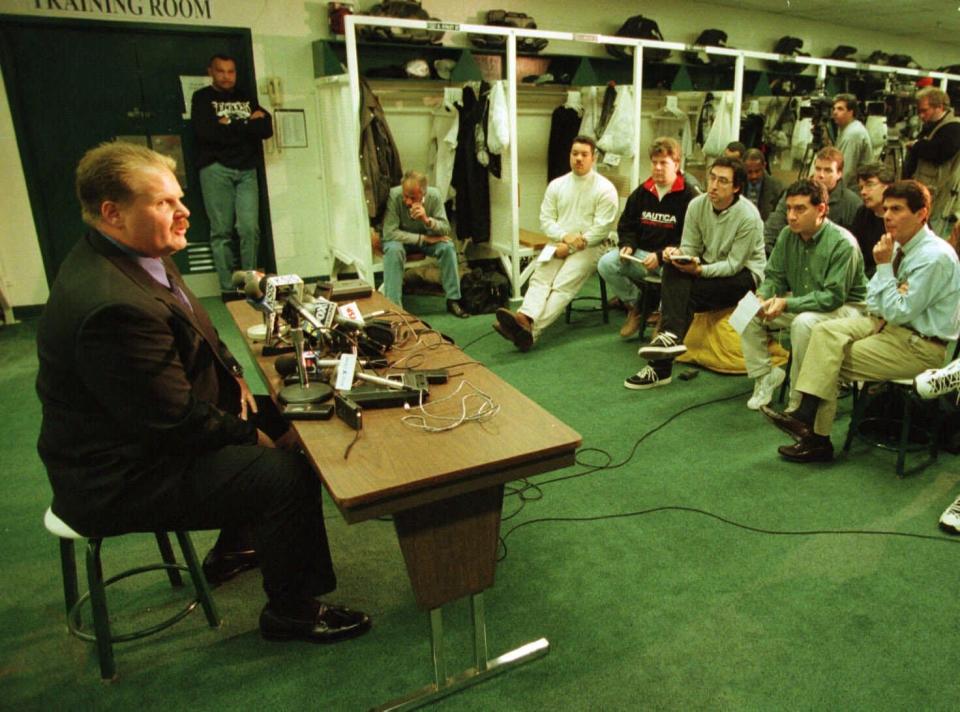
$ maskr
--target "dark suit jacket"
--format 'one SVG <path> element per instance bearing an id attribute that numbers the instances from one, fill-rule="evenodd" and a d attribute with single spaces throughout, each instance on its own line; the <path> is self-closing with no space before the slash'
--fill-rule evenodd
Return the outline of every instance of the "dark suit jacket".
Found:
<path id="1" fill-rule="evenodd" d="M 39 325 L 38 338 L 39 371 L 36 386 L 44 409 L 38 448 L 54 490 L 53 511 L 81 533 L 114 533 L 130 530 L 131 523 L 118 521 L 117 503 L 133 491 L 146 512 L 154 504 L 175 502 L 181 487 L 180 478 L 193 456 L 229 445 L 256 443 L 256 427 L 239 418 L 239 365 L 220 340 L 206 312 L 185 286 L 172 260 L 164 259 L 167 271 L 189 297 L 193 313 L 137 263 L 98 233 L 90 233 L 78 242 L 61 267 Z"/>
<path id="2" fill-rule="evenodd" d="M 780 197 L 784 191 L 784 187 L 779 180 L 768 174 L 764 174 L 763 180 L 757 206 L 763 220 L 765 222 L 769 215 L 776 207 Z"/>

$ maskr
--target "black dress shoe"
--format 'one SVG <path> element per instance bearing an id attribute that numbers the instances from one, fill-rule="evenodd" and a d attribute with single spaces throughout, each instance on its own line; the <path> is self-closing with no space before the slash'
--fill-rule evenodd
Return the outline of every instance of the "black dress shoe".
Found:
<path id="1" fill-rule="evenodd" d="M 828 437 L 816 435 L 801 438 L 795 445 L 778 447 L 778 452 L 783 458 L 789 461 L 802 463 L 817 462 L 831 462 L 834 454 L 832 443 Z"/>
<path id="2" fill-rule="evenodd" d="M 204 575 L 209 585 L 213 587 L 220 585 L 233 578 L 244 571 L 256 568 L 259 564 L 256 551 L 250 550 L 227 552 L 222 552 L 215 547 L 205 556 L 202 566 Z"/>
<path id="3" fill-rule="evenodd" d="M 459 301 L 447 299 L 447 311 L 459 318 L 468 318 L 470 315 L 464 310 Z"/>
<path id="4" fill-rule="evenodd" d="M 268 603 L 262 611 L 259 622 L 261 634 L 264 639 L 273 641 L 302 640 L 317 643 L 334 643 L 361 635 L 371 628 L 371 620 L 365 613 L 334 605 L 321 603 L 315 615 L 310 618 L 301 618 L 286 616 L 277 612 Z"/>
<path id="5" fill-rule="evenodd" d="M 781 413 L 768 406 L 761 406 L 760 410 L 772 423 L 795 439 L 798 440 L 814 435 L 811 426 L 787 413 Z"/>

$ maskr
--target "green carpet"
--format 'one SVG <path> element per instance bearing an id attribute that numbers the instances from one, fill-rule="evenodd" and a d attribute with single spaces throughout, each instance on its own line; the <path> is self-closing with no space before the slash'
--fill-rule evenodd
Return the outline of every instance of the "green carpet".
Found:
<path id="1" fill-rule="evenodd" d="M 604 326 L 598 314 L 576 314 L 571 325 L 558 324 L 526 355 L 491 331 L 492 315 L 459 320 L 444 314 L 442 298 L 409 297 L 407 307 L 466 347 L 471 355 L 583 434 L 579 465 L 513 485 L 504 505 L 502 560 L 485 602 L 492 656 L 542 636 L 552 643 L 549 656 L 441 701 L 438 710 L 621 710 L 643 709 L 956 710 L 960 689 L 956 668 L 960 539 L 939 534 L 935 520 L 959 490 L 960 467 L 949 453 L 919 475 L 900 481 L 894 476 L 894 455 L 859 444 L 831 465 L 800 466 L 781 461 L 774 449 L 788 440 L 744 404 L 752 384 L 745 378 L 708 373 L 647 392 L 627 391 L 620 383 L 639 367 L 636 342 L 618 339 L 619 312 Z M 429 619 L 414 603 L 391 523 L 377 521 L 348 526 L 327 501 L 327 523 L 341 586 L 333 599 L 369 611 L 375 623 L 369 636 L 333 646 L 266 643 L 259 638 L 256 623 L 264 598 L 254 571 L 214 591 L 225 625 L 212 631 L 197 613 L 160 635 L 115 647 L 120 680 L 102 685 L 92 647 L 66 634 L 56 541 L 41 526 L 51 493 L 35 450 L 40 414 L 35 392 L 35 323 L 0 328 L 0 404 L 7 415 L 0 459 L 7 484 L 2 504 L 4 586 L 0 590 L 0 629 L 4 641 L 0 675 L 0 705 L 10 709 L 363 710 L 430 682 Z M 110 591 L 111 612 L 118 629 L 157 619 L 182 600 L 159 574 L 122 583 Z M 445 609 L 450 674 L 472 664 L 467 604 L 459 602 Z M 155 547 L 149 534 L 110 539 L 103 550 L 106 574 L 152 559 Z M 237 353 L 244 354 L 221 303 L 207 299 L 207 306 Z M 838 449 L 846 429 L 848 401 L 833 436 Z M 205 531 L 193 537 L 202 555 L 215 535 Z M 937 539 L 863 534 L 856 531 L 892 531 Z"/>

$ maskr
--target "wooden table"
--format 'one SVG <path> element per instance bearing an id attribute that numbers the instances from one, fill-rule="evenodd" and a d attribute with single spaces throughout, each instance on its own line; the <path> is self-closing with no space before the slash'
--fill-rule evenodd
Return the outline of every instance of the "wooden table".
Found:
<path id="1" fill-rule="evenodd" d="M 450 372 L 463 374 L 444 384 L 431 384 L 429 403 L 453 392 L 461 380 L 467 380 L 501 407 L 499 413 L 489 421 L 468 423 L 445 433 L 426 433 L 401 423 L 402 408 L 365 409 L 362 434 L 344 461 L 344 452 L 356 433 L 337 418 L 329 421 L 294 421 L 306 454 L 347 523 L 354 523 L 391 514 L 418 606 L 429 611 L 435 682 L 377 709 L 412 709 L 547 653 L 550 645 L 544 638 L 490 660 L 487 655 L 482 591 L 493 586 L 504 483 L 571 465 L 581 436 L 480 364 L 453 367 Z M 442 629 L 442 605 L 470 595 L 474 630 L 474 666 L 449 678 L 445 671 Z M 431 370 L 472 360 L 455 347 L 422 350 L 414 366 Z M 282 385 L 271 358 L 262 358 L 259 346 L 246 342 L 273 395 Z M 242 301 L 227 305 L 242 334 L 262 317 Z M 358 302 L 363 312 L 396 308 L 377 292 Z M 391 362 L 418 349 L 402 346 L 389 354 Z M 435 333 L 424 337 L 431 345 L 439 340 Z"/>

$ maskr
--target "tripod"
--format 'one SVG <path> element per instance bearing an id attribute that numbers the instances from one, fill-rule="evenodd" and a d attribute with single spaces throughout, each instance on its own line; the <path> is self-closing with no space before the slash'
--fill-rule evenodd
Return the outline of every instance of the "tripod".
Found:
<path id="1" fill-rule="evenodd" d="M 888 136 L 887 140 L 880 154 L 879 159 L 880 163 L 890 168 L 893 172 L 896 180 L 900 179 L 901 174 L 904 161 L 904 147 L 902 142 L 899 137 L 894 137 Z"/>
<path id="2" fill-rule="evenodd" d="M 809 177 L 812 171 L 814 161 L 816 155 L 825 145 L 824 137 L 825 127 L 819 120 L 815 119 L 811 127 L 812 139 L 810 143 L 806 147 L 797 178 L 799 180 Z"/>

